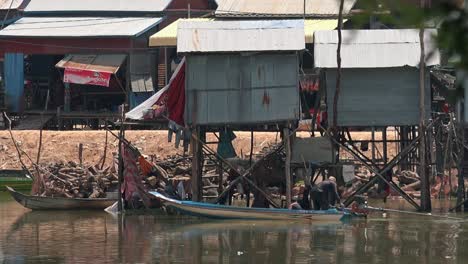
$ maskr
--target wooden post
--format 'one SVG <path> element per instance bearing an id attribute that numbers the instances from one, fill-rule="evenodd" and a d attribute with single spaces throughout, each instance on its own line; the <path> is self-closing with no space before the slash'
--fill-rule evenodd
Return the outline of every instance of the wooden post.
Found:
<path id="1" fill-rule="evenodd" d="M 192 159 L 192 172 L 191 179 L 192 197 L 192 201 L 201 201 L 203 192 L 202 187 L 201 163 L 202 161 L 202 148 L 201 144 L 198 139 L 200 138 L 200 127 L 196 126 L 192 131 L 192 139 L 191 146 L 193 158 Z"/>
<path id="2" fill-rule="evenodd" d="M 372 158 L 372 162 L 375 163 L 375 153 L 376 155 L 375 150 L 375 127 L 372 127 L 371 138 L 372 144 L 371 142 L 372 149 L 371 147 L 372 152 L 371 150 Z"/>
<path id="3" fill-rule="evenodd" d="M 61 115 L 61 107 L 57 107 L 57 124 L 59 132 L 61 130 L 62 130 L 63 125 L 63 121 Z"/>
<path id="4" fill-rule="evenodd" d="M 383 163 L 386 164 L 388 159 L 388 155 L 387 142 L 387 127 L 384 127 L 382 131 L 383 147 Z"/>
<path id="5" fill-rule="evenodd" d="M 252 167 L 253 152 L 254 144 L 254 134 L 253 130 L 251 130 L 251 134 L 250 149 L 249 163 L 249 167 Z M 248 187 L 246 191 L 246 203 L 247 207 L 250 207 L 250 186 Z"/>
<path id="6" fill-rule="evenodd" d="M 218 182 L 218 195 L 222 193 L 223 189 L 223 175 L 224 173 L 223 168 L 223 164 L 220 160 L 220 163 L 218 167 L 219 171 Z"/>
<path id="7" fill-rule="evenodd" d="M 84 166 L 83 165 L 83 144 L 81 143 L 79 143 L 78 150 L 78 155 L 80 167 Z"/>
<path id="8" fill-rule="evenodd" d="M 430 187 L 429 176 L 427 172 L 426 153 L 426 137 L 425 135 L 426 131 L 425 116 L 426 118 L 425 109 L 425 58 L 424 35 L 424 24 L 421 24 L 419 33 L 420 49 L 419 81 L 419 109 L 420 115 L 419 130 L 419 134 L 421 137 L 419 148 L 420 169 L 421 189 L 421 210 L 427 212 L 431 211 L 431 206 Z M 421 0 L 421 4 L 424 9 L 425 6 L 425 1 Z"/>
<path id="9" fill-rule="evenodd" d="M 286 187 L 286 205 L 288 209 L 291 203 L 291 165 L 290 167 L 291 161 L 291 153 L 290 138 L 290 134 L 289 136 L 290 131 L 289 128 L 284 128 L 283 131 L 283 137 L 286 156 L 285 167 Z"/>
<path id="10" fill-rule="evenodd" d="M 456 207 L 456 211 L 459 212 L 461 211 L 461 204 L 462 202 L 465 198 L 464 173 L 465 175 L 467 169 L 465 165 L 465 161 L 468 156 L 467 154 L 468 150 L 464 147 L 462 147 L 462 149 L 459 154 L 458 163 L 458 168 L 457 166 L 458 172 L 458 179 L 457 200 L 457 205 L 460 204 L 460 206 Z M 466 139 L 465 141 L 466 135 L 466 126 L 463 126 L 461 138 L 462 138 L 462 143 L 466 145 Z M 464 207 L 466 212 L 467 206 L 467 204 L 465 203 Z M 451 171 L 451 166 L 450 169 Z"/>
<path id="11" fill-rule="evenodd" d="M 123 211 L 122 197 L 121 186 L 122 188 L 123 176 L 124 164 L 123 162 L 122 151 L 124 132 L 124 115 L 125 109 L 124 105 L 121 105 L 120 109 L 121 113 L 121 125 L 119 135 L 119 139 L 118 148 L 119 146 L 118 153 L 118 210 L 119 212 Z"/>

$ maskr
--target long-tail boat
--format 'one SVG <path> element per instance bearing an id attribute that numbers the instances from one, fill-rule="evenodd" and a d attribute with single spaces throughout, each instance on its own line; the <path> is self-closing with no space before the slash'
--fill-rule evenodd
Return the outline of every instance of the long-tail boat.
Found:
<path id="1" fill-rule="evenodd" d="M 19 203 L 25 207 L 29 209 L 36 210 L 92 210 L 99 209 L 103 210 L 117 201 L 117 199 L 105 198 L 74 198 L 52 197 L 48 197 L 29 195 L 24 194 L 16 191 L 12 188 L 6 185 L 6 187 L 12 197 Z"/>
<path id="2" fill-rule="evenodd" d="M 170 198 L 158 192 L 148 192 L 163 202 L 165 206 L 173 209 L 181 214 L 188 215 L 210 218 L 221 219 L 234 219 L 257 220 L 296 220 L 321 221 L 333 222 L 334 221 L 339 221 L 344 217 L 351 216 L 355 213 L 347 209 L 343 210 L 332 209 L 324 210 L 294 210 L 286 209 L 264 208 L 239 207 L 188 201 L 181 201 Z"/>

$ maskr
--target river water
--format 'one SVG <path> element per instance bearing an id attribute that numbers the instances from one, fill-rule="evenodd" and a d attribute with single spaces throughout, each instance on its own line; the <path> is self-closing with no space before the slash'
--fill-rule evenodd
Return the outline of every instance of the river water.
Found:
<path id="1" fill-rule="evenodd" d="M 441 218 L 389 214 L 385 217 L 380 213 L 373 214 L 365 220 L 354 220 L 349 222 L 323 223 L 319 224 L 270 221 L 217 221 L 187 217 L 179 217 L 167 216 L 157 211 L 151 213 L 128 215 L 118 218 L 102 211 L 60 212 L 33 212 L 23 208 L 3 193 L 0 193 L 0 263 L 201 263 L 460 263 L 468 263 L 468 222 Z M 458 214 L 457 217 L 466 218 L 468 215 Z"/>

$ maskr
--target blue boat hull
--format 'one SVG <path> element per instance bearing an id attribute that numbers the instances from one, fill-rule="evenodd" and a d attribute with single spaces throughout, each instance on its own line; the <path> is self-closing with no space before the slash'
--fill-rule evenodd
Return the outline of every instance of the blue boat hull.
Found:
<path id="1" fill-rule="evenodd" d="M 349 213 L 336 210 L 337 209 L 321 210 L 293 210 L 285 209 L 259 208 L 237 207 L 187 201 L 181 201 L 169 198 L 157 192 L 149 192 L 154 196 L 162 201 L 166 206 L 174 209 L 182 214 L 187 215 L 197 216 L 218 219 L 229 219 L 262 220 L 306 220 L 315 222 L 318 221 L 325 221 L 329 222 L 338 221 Z"/>

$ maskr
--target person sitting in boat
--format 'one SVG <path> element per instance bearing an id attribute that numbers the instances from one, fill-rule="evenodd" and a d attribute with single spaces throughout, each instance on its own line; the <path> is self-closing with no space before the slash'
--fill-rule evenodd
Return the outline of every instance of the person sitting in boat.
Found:
<path id="1" fill-rule="evenodd" d="M 303 192 L 302 197 L 301 199 L 297 201 L 292 203 L 289 207 L 289 209 L 296 210 L 310 210 L 311 208 L 310 200 L 309 195 L 312 188 L 310 185 L 306 184 L 306 185 Z"/>
<path id="2" fill-rule="evenodd" d="M 340 203 L 340 197 L 338 193 L 336 181 L 335 177 L 332 176 L 327 179 L 312 187 L 311 194 L 311 199 L 313 200 L 314 210 L 326 210 L 331 207 L 335 207 L 336 203 Z"/>
<path id="3" fill-rule="evenodd" d="M 173 179 L 169 179 L 167 184 L 164 189 L 164 193 L 163 194 L 168 197 L 174 199 L 180 200 L 181 198 L 177 193 L 175 186 L 175 182 Z"/>

